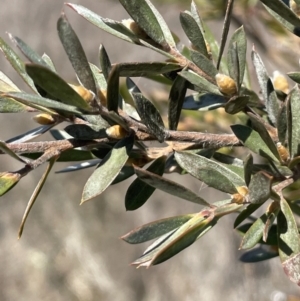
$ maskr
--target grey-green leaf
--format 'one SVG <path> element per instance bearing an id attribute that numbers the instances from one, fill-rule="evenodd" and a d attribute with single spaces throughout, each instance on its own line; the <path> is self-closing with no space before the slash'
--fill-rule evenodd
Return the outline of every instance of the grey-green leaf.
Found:
<path id="1" fill-rule="evenodd" d="M 202 198 L 190 190 L 183 186 L 177 183 L 167 179 L 163 177 L 152 173 L 143 169 L 136 167 L 135 168 L 135 172 L 139 179 L 140 179 L 149 185 L 157 189 L 159 189 L 165 192 L 175 196 L 189 201 L 198 204 L 204 205 L 206 206 L 210 206 L 210 204 L 208 203 Z"/>
<path id="2" fill-rule="evenodd" d="M 100 165 L 93 173 L 89 178 L 84 187 L 82 197 L 81 204 L 96 197 L 102 193 L 113 181 L 118 175 L 122 168 L 125 164 L 129 157 L 129 154 L 133 146 L 134 139 L 132 135 L 123 139 L 117 143 L 114 147 L 105 157 L 101 162 Z"/>
<path id="3" fill-rule="evenodd" d="M 185 79 L 180 76 L 177 76 L 172 85 L 169 95 L 168 117 L 169 127 L 170 130 L 176 130 L 179 120 L 181 112 L 187 89 L 187 83 Z"/>
<path id="4" fill-rule="evenodd" d="M 191 58 L 192 60 L 198 67 L 212 78 L 215 78 L 216 74 L 218 73 L 218 71 L 211 60 L 205 56 L 203 54 L 196 51 L 190 50 Z"/>
<path id="5" fill-rule="evenodd" d="M 30 88 L 35 92 L 37 92 L 37 91 L 32 80 L 28 75 L 25 69 L 25 67 L 24 63 L 9 45 L 1 38 L 0 39 L 0 49 L 3 53 L 12 66 Z"/>
<path id="6" fill-rule="evenodd" d="M 191 42 L 194 48 L 206 57 L 208 58 L 209 56 L 207 50 L 206 43 L 199 25 L 191 13 L 186 11 L 187 12 L 181 12 L 180 15 L 180 19 L 181 25 L 185 33 Z"/>
<path id="7" fill-rule="evenodd" d="M 288 140 L 290 153 L 291 157 L 294 157 L 300 154 L 300 120 L 300 92 L 298 86 L 295 86 L 290 93 L 290 98 L 288 104 Z"/>
<path id="8" fill-rule="evenodd" d="M 192 218 L 195 214 L 186 214 L 188 215 L 183 215 L 166 218 L 149 223 L 137 228 L 122 236 L 121 238 L 128 243 L 133 244 L 137 244 L 145 242 L 154 239 L 163 235 L 179 227 L 185 223 Z"/>
<path id="9" fill-rule="evenodd" d="M 40 97 L 42 96 L 30 94 L 22 92 L 11 92 L 4 94 L 8 97 L 10 97 L 26 105 L 46 112 L 52 114 L 56 112 L 64 112 L 68 113 L 81 115 L 82 113 L 77 107 L 70 105 L 65 104 L 51 99 Z"/>
<path id="10" fill-rule="evenodd" d="M 148 35 L 154 41 L 159 44 L 166 49 L 176 46 L 175 42 L 173 38 L 172 34 L 163 18 L 157 10 L 152 4 L 149 0 L 120 0 L 120 2 L 124 7 L 132 18 Z"/>
<path id="11" fill-rule="evenodd" d="M 204 111 L 218 109 L 216 108 L 222 107 L 226 104 L 227 100 L 224 96 L 208 93 L 200 94 L 196 93 L 198 94 L 192 94 L 186 97 L 185 97 L 182 109 L 189 110 L 195 110 Z"/>
<path id="12" fill-rule="evenodd" d="M 293 213 L 286 200 L 281 199 L 280 204 L 281 210 L 278 215 L 277 219 L 278 239 L 279 254 L 282 263 L 291 258 L 296 254 L 300 254 L 300 244 L 299 231 Z"/>
<path id="13" fill-rule="evenodd" d="M 194 72 L 190 70 L 188 71 L 184 70 L 178 73 L 180 75 L 198 88 L 197 91 L 204 92 L 204 91 L 209 92 L 213 94 L 220 95 L 222 95 L 217 86 L 213 84 L 204 78 Z"/>
<path id="14" fill-rule="evenodd" d="M 59 36 L 63 46 L 74 69 L 80 81 L 85 88 L 95 93 L 97 92 L 94 78 L 86 56 L 82 46 L 76 34 L 67 19 L 64 12 L 59 19 L 57 23 L 57 28 Z"/>
<path id="15" fill-rule="evenodd" d="M 163 121 L 161 116 L 158 111 L 152 103 L 141 94 L 139 93 L 132 93 L 132 95 L 134 99 L 137 111 L 142 120 L 153 135 L 157 137 L 158 142 L 162 142 L 165 140 L 167 133 L 165 129 Z"/>
<path id="16" fill-rule="evenodd" d="M 275 161 L 279 162 L 278 158 L 276 157 L 258 133 L 249 127 L 242 125 L 236 124 L 238 125 L 232 125 L 231 128 L 234 133 L 239 140 L 247 147 L 252 151 L 263 156 L 266 154 Z"/>
<path id="17" fill-rule="evenodd" d="M 141 179 L 137 178 L 136 180 L 132 182 L 127 191 L 125 197 L 125 204 L 126 210 L 135 210 L 142 206 L 149 198 L 153 193 L 155 190 L 155 188 L 142 181 Z M 167 157 L 163 156 L 154 161 L 147 169 L 149 172 L 161 175 L 164 173 L 166 158 Z"/>
<path id="18" fill-rule="evenodd" d="M 32 64 L 26 64 L 26 70 L 30 77 L 33 79 L 34 83 L 40 87 L 53 97 L 58 100 L 65 104 L 73 106 L 86 111 L 91 111 L 92 109 L 88 104 L 71 86 L 55 73 L 48 68 L 44 67 L 40 65 Z"/>
<path id="19" fill-rule="evenodd" d="M 15 36 L 12 36 L 10 33 L 9 36 L 10 38 L 22 52 L 32 63 L 43 65 L 45 67 L 49 67 L 48 65 L 40 55 L 39 55 L 33 50 L 21 39 Z"/>
<path id="20" fill-rule="evenodd" d="M 234 79 L 236 83 L 239 83 L 239 87 L 243 82 L 244 74 L 245 73 L 246 59 L 247 42 L 244 29 L 243 26 L 241 27 L 235 31 L 229 43 L 227 59 L 228 69 L 230 77 Z M 237 66 L 235 63 L 234 63 L 233 56 L 237 56 L 238 62 Z M 234 70 L 238 67 L 239 70 Z"/>
<path id="21" fill-rule="evenodd" d="M 226 167 L 219 163 L 201 156 L 194 154 L 186 152 L 175 152 L 175 158 L 179 165 L 189 173 L 205 183 L 209 186 L 213 187 L 221 191 L 233 194 L 237 192 L 236 188 L 245 185 L 244 180 L 239 176 Z"/>

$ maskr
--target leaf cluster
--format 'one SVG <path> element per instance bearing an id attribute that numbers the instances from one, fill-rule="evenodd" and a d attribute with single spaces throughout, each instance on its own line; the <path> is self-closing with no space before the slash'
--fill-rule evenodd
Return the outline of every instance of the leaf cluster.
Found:
<path id="1" fill-rule="evenodd" d="M 237 214 L 234 226 L 243 236 L 240 248 L 246 250 L 260 246 L 247 252 L 240 259 L 246 262 L 253 262 L 279 256 L 285 271 L 290 279 L 300 285 L 300 249 L 299 230 L 294 215 L 300 215 L 299 199 L 300 167 L 300 94 L 299 90 L 300 72 L 296 71 L 286 74 L 296 83 L 290 90 L 284 75 L 275 79 L 270 77 L 259 54 L 252 48 L 251 57 L 260 89 L 257 93 L 251 88 L 246 60 L 247 40 L 243 26 L 228 36 L 234 1 L 228 0 L 220 44 L 216 40 L 201 18 L 196 4 L 193 0 L 189 11 L 181 12 L 179 18 L 182 27 L 191 44 L 180 48 L 176 35 L 171 31 L 161 15 L 149 0 L 119 0 L 132 19 L 120 21 L 104 18 L 80 5 L 69 3 L 65 5 L 99 28 L 127 42 L 154 50 L 166 57 L 166 61 L 124 63 L 112 64 L 104 46 L 100 45 L 98 65 L 90 63 L 78 38 L 64 13 L 58 18 L 57 27 L 60 40 L 77 75 L 78 85 L 71 85 L 59 75 L 50 57 L 45 54 L 40 56 L 21 39 L 10 34 L 10 38 L 29 62 L 25 63 L 4 40 L 0 38 L 0 49 L 13 67 L 31 89 L 32 93 L 23 92 L 4 74 L 0 72 L 0 113 L 36 112 L 34 119 L 41 126 L 0 143 L 0 151 L 25 164 L 19 171 L 0 173 L 0 194 L 4 195 L 18 183 L 20 179 L 44 163 L 48 165 L 29 201 L 20 226 L 19 238 L 23 231 L 26 220 L 53 166 L 58 162 L 76 162 L 57 172 L 62 173 L 95 167 L 83 189 L 81 204 L 94 199 L 109 187 L 135 175 L 136 179 L 130 184 L 125 195 L 125 210 L 135 210 L 144 205 L 156 189 L 202 206 L 199 212 L 167 218 L 149 223 L 131 231 L 122 237 L 124 241 L 134 244 L 155 240 L 133 264 L 148 267 L 165 261 L 192 244 L 215 226 L 220 218 L 231 213 Z M 239 115 L 241 122 L 231 125 L 232 134 L 184 131 L 177 130 L 182 110 L 206 111 L 223 108 L 227 115 Z M 169 85 L 167 122 L 154 103 L 145 97 L 134 81 L 133 77 L 145 77 Z M 165 178 L 164 174 L 174 172 L 182 175 L 187 173 L 211 187 L 228 194 L 226 199 L 210 203 L 199 195 L 180 184 Z M 261 0 L 268 12 L 281 24 L 294 34 L 299 36 L 300 20 L 294 7 L 290 7 L 279 0 Z M 54 140 L 41 142 L 29 142 L 46 132 L 50 132 Z M 120 91 L 120 77 L 126 77 L 126 91 L 133 102 L 129 101 Z M 263 215 L 258 218 L 252 214 L 266 203 Z M 61 122 L 70 123 L 62 131 L 54 128 Z M 159 147 L 152 147 L 147 141 L 159 141 Z M 243 148 L 243 152 L 233 152 L 238 148 Z M 300 1 L 295 1 L 295 5 L 300 7 Z M 225 149 L 232 151 L 226 154 Z"/>

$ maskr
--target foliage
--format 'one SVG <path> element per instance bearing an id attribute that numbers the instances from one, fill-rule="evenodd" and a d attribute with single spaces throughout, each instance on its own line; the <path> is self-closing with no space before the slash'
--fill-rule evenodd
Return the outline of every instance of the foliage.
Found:
<path id="1" fill-rule="evenodd" d="M 166 62 L 139 62 L 112 64 L 102 44 L 99 53 L 100 68 L 88 61 L 78 37 L 63 12 L 57 23 L 58 34 L 80 83 L 76 86 L 69 84 L 59 76 L 49 55 L 39 56 L 20 38 L 9 35 L 11 39 L 30 62 L 25 64 L 4 40 L 0 38 L 0 48 L 8 60 L 33 92 L 29 93 L 20 90 L 7 76 L 0 72 L 0 112 L 5 113 L 38 112 L 34 119 L 41 126 L 28 132 L 0 143 L 0 151 L 23 163 L 24 167 L 14 172 L 1 172 L 0 177 L 0 194 L 4 194 L 14 187 L 23 177 L 44 163 L 47 167 L 29 201 L 20 226 L 19 236 L 21 236 L 28 215 L 44 184 L 54 163 L 74 161 L 78 162 L 59 172 L 67 172 L 97 166 L 84 186 L 81 204 L 98 196 L 111 185 L 121 182 L 135 174 L 136 178 L 129 187 L 125 196 L 125 210 L 136 210 L 144 204 L 156 189 L 203 206 L 198 213 L 170 217 L 147 224 L 133 230 L 121 238 L 125 241 L 134 244 L 156 239 L 140 258 L 134 261 L 133 265 L 149 267 L 167 260 L 193 243 L 216 225 L 219 218 L 232 213 L 238 213 L 234 226 L 243 236 L 240 248 L 247 250 L 259 245 L 265 246 L 247 252 L 240 259 L 246 262 L 255 262 L 279 256 L 284 270 L 290 279 L 300 286 L 300 249 L 299 230 L 294 215 L 300 215 L 299 199 L 300 157 L 300 111 L 299 72 L 291 72 L 287 75 L 297 84 L 290 90 L 285 77 L 278 74 L 276 78 L 271 79 L 258 52 L 253 47 L 251 57 L 261 93 L 257 93 L 251 88 L 246 60 L 247 42 L 243 26 L 237 29 L 232 36 L 228 36 L 234 1 L 228 0 L 220 46 L 202 20 L 195 3 L 192 2 L 190 10 L 180 13 L 180 23 L 191 44 L 179 50 L 177 39 L 156 9 L 149 0 L 119 0 L 132 19 L 117 21 L 104 18 L 79 5 L 69 3 L 65 4 L 93 24 L 111 34 L 130 43 L 156 51 L 166 57 Z M 231 125 L 232 134 L 220 133 L 177 131 L 182 110 L 208 111 L 223 107 L 230 123 L 230 115 L 238 114 L 242 122 Z M 146 98 L 131 78 L 143 76 L 170 85 L 168 104 L 168 126 L 154 104 Z M 260 0 L 268 12 L 282 25 L 298 37 L 300 20 L 297 14 L 300 10 L 300 1 L 291 1 L 291 8 L 280 0 Z M 168 180 L 163 174 L 172 172 L 187 173 L 211 187 L 228 194 L 228 198 L 211 204 L 195 193 L 178 183 Z M 126 88 L 135 105 L 119 92 L 119 77 L 126 77 Z M 42 142 L 28 142 L 49 131 L 55 140 Z M 64 121 L 70 123 L 62 132 L 53 128 Z M 262 215 L 258 218 L 252 214 L 267 203 Z M 150 147 L 147 141 L 159 141 L 160 147 Z M 224 153 L 224 149 L 232 150 L 230 155 Z M 245 152 L 232 151 L 241 147 Z M 188 89 L 195 91 L 192 95 L 187 94 Z"/>

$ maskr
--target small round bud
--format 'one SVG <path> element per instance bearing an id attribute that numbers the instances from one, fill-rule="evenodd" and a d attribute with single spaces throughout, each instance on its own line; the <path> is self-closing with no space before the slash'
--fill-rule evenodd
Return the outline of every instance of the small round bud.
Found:
<path id="1" fill-rule="evenodd" d="M 287 94 L 288 94 L 289 90 L 289 85 L 287 80 L 285 76 L 278 71 L 277 70 L 273 72 L 273 75 L 272 80 L 275 90 L 278 90 L 283 92 Z"/>
<path id="2" fill-rule="evenodd" d="M 247 187 L 245 186 L 239 186 L 241 187 L 237 187 L 237 191 L 239 191 L 231 196 L 231 199 L 233 203 L 242 204 L 245 202 L 246 198 L 247 194 L 248 196 L 248 192 L 249 192 Z"/>
<path id="3" fill-rule="evenodd" d="M 129 29 L 138 37 L 142 39 L 148 39 L 150 38 L 147 34 L 134 20 L 130 19 L 124 19 L 123 21 L 122 19 L 122 24 Z"/>
<path id="4" fill-rule="evenodd" d="M 290 0 L 290 7 L 293 12 L 298 16 L 300 16 L 300 7 L 294 0 Z"/>
<path id="5" fill-rule="evenodd" d="M 93 92 L 80 85 L 74 85 L 70 84 L 71 87 L 84 99 L 87 103 L 91 103 L 93 100 L 95 96 Z"/>
<path id="6" fill-rule="evenodd" d="M 33 120 L 39 124 L 44 125 L 48 125 L 55 124 L 57 120 L 56 116 L 45 113 L 40 113 L 42 114 L 35 115 L 33 118 Z"/>
<path id="7" fill-rule="evenodd" d="M 233 79 L 226 75 L 218 73 L 215 77 L 217 84 L 218 87 L 221 93 L 228 95 L 232 95 L 236 93 L 237 91 L 237 87 L 235 82 Z"/>
<path id="8" fill-rule="evenodd" d="M 115 125 L 106 129 L 106 133 L 110 138 L 117 139 L 121 139 L 127 136 L 127 131 L 119 125 Z"/>
<path id="9" fill-rule="evenodd" d="M 290 156 L 288 151 L 286 147 L 284 146 L 279 142 L 276 145 L 277 149 L 281 159 L 283 162 L 287 162 L 289 160 Z"/>

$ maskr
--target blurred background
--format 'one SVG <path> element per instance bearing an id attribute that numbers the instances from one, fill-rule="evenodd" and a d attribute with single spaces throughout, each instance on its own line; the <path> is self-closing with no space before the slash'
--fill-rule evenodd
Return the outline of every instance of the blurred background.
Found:
<path id="1" fill-rule="evenodd" d="M 202 210 L 198 206 L 157 191 L 143 207 L 133 212 L 125 212 L 124 196 L 131 179 L 110 188 L 98 198 L 79 206 L 83 186 L 93 169 L 56 175 L 52 172 L 27 221 L 22 239 L 17 241 L 18 228 L 26 205 L 45 167 L 44 165 L 23 179 L 16 187 L 1 199 L 0 206 L 0 301 L 21 300 L 77 300 L 92 301 L 96 300 L 139 301 L 174 300 L 247 301 L 300 301 L 299 289 L 286 278 L 277 258 L 257 264 L 245 264 L 238 261 L 240 237 L 233 229 L 234 215 L 223 218 L 215 228 L 196 243 L 167 262 L 149 269 L 136 269 L 128 264 L 141 255 L 147 245 L 129 245 L 118 238 L 130 230 L 150 221 L 174 215 L 196 212 Z M 152 51 L 118 40 L 98 29 L 64 6 L 64 0 L 45 1 L 33 0 L 1 0 L 0 21 L 0 36 L 9 41 L 6 31 L 20 37 L 40 54 L 47 53 L 53 60 L 59 73 L 69 82 L 75 82 L 74 73 L 59 41 L 55 23 L 64 9 L 70 22 L 80 38 L 90 63 L 98 64 L 98 50 L 100 44 L 104 44 L 112 62 L 157 60 L 162 58 Z M 253 1 L 239 1 L 234 15 L 233 29 L 245 22 L 245 28 L 250 38 L 248 48 L 254 43 L 265 61 L 270 73 L 279 68 L 283 72 L 298 69 L 299 41 L 288 35 Z M 2 114 L 0 120 L 0 139 L 5 140 L 36 127 L 29 114 Z M 155 1 L 159 9 L 172 30 L 178 34 L 184 44 L 188 43 L 180 27 L 179 11 L 189 9 L 190 1 Z M 74 2 L 83 5 L 104 17 L 121 20 L 129 17 L 118 1 L 105 0 L 74 0 Z M 200 13 L 211 19 L 208 23 L 220 42 L 225 1 L 207 1 L 199 0 Z M 180 177 L 171 174 L 170 179 L 179 181 L 211 202 L 224 199 L 229 197 L 203 186 L 187 175 Z M 0 69 L 22 88 L 27 89 L 1 53 L 0 60 Z M 20 164 L 4 156 L 0 156 L 0 171 L 12 171 L 22 168 Z M 167 90 L 142 81 L 138 86 L 149 94 L 167 95 Z M 197 112 L 196 118 L 201 122 L 206 118 L 206 113 Z M 64 164 L 56 164 L 54 170 L 62 168 Z M 266 26 L 271 27 L 271 32 L 261 30 Z M 292 41 L 293 48 L 288 47 Z"/>

